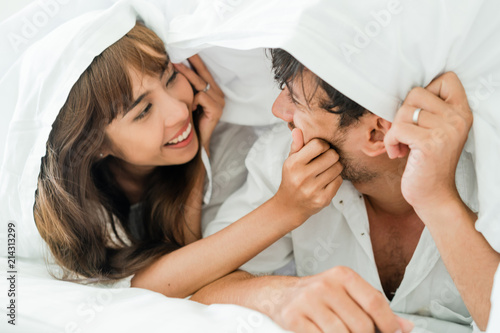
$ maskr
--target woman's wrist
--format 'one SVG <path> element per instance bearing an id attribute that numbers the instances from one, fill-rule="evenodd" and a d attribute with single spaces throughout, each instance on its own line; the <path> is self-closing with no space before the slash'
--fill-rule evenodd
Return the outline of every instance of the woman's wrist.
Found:
<path id="1" fill-rule="evenodd" d="M 210 156 L 210 141 L 208 140 L 207 142 L 203 143 L 202 142 L 202 146 L 206 153 L 209 158 Z"/>
<path id="2" fill-rule="evenodd" d="M 304 223 L 311 215 L 303 211 L 298 207 L 286 201 L 279 197 L 279 195 L 274 195 L 269 201 L 273 208 L 283 219 L 279 219 L 287 222 L 279 226 L 285 228 L 286 233 L 291 231 L 295 229 Z"/>

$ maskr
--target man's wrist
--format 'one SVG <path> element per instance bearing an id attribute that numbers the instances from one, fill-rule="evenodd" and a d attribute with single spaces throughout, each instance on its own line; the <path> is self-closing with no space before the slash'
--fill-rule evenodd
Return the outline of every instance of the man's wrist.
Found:
<path id="1" fill-rule="evenodd" d="M 427 206 L 415 209 L 416 212 L 426 226 L 430 229 L 435 229 L 443 227 L 456 227 L 458 223 L 472 219 L 475 220 L 476 218 L 475 214 L 470 210 L 457 194 L 457 196 L 444 199 Z"/>

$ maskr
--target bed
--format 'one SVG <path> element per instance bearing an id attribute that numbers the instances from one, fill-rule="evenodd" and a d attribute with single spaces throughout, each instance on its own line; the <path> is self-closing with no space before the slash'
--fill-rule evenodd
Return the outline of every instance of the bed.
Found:
<path id="1" fill-rule="evenodd" d="M 194 54 L 200 54 L 226 95 L 226 105 L 222 119 L 224 123 L 262 128 L 278 122 L 269 111 L 278 91 L 273 82 L 265 47 L 283 47 L 314 71 L 324 73 L 324 79 L 352 99 L 386 119 L 392 120 L 399 104 L 413 86 L 426 86 L 437 74 L 451 69 L 458 74 L 466 89 L 475 118 L 473 128 L 465 149 L 476 170 L 477 189 L 472 193 L 460 193 L 478 198 L 475 210 L 480 212 L 477 228 L 496 250 L 500 252 L 500 176 L 496 170 L 500 162 L 500 112 L 500 24 L 496 16 L 500 5 L 494 1 L 378 1 L 351 2 L 255 0 L 251 2 L 232 0 L 199 1 L 191 0 L 176 1 L 48 0 L 33 3 L 0 25 L 0 92 L 3 104 L 0 126 L 0 225 L 0 244 L 8 244 L 10 224 L 14 225 L 16 236 L 15 267 L 10 269 L 7 251 L 0 252 L 2 272 L 15 271 L 16 309 L 16 326 L 1 319 L 1 332 L 107 332 L 111 331 L 186 332 L 283 332 L 267 317 L 254 311 L 233 305 L 202 305 L 188 300 L 167 298 L 157 293 L 129 287 L 129 280 L 123 280 L 113 286 L 83 285 L 54 279 L 48 272 L 46 261 L 48 254 L 34 224 L 32 210 L 40 161 L 51 126 L 72 85 L 96 55 L 131 29 L 137 19 L 142 20 L 162 38 L 173 61 L 182 61 Z M 413 332 L 470 332 L 471 329 L 450 325 L 431 318 L 409 316 L 418 325 Z M 10 281 L 2 277 L 0 287 L 2 294 L 10 288 Z M 497 318 L 500 299 L 497 287 L 493 305 Z"/>

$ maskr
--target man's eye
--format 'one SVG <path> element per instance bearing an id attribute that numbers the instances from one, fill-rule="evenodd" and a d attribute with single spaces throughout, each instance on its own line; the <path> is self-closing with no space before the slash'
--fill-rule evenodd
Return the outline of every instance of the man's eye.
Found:
<path id="1" fill-rule="evenodd" d="M 178 73 L 175 69 L 172 75 L 171 75 L 166 84 L 167 88 L 172 82 L 174 82 L 177 76 Z"/>
<path id="2" fill-rule="evenodd" d="M 148 104 L 148 105 L 135 119 L 135 120 L 139 120 L 144 118 L 149 112 L 151 108 L 152 104 Z"/>

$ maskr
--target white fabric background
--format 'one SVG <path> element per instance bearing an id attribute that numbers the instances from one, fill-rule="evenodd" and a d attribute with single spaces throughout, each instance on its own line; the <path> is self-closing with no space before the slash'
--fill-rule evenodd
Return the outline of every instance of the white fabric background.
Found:
<path id="1" fill-rule="evenodd" d="M 424 86 L 440 73 L 451 70 L 457 73 L 465 87 L 474 113 L 474 125 L 466 149 L 472 154 L 477 172 L 480 215 L 477 226 L 496 250 L 500 251 L 500 176 L 496 170 L 500 162 L 499 114 L 497 110 L 500 100 L 500 22 L 498 18 L 500 3 L 493 0 L 428 0 L 399 2 L 375 0 L 356 1 L 300 0 L 222 0 L 206 1 L 186 0 L 145 1 L 77 0 L 46 0 L 33 3 L 30 7 L 0 24 L 0 91 L 2 103 L 0 129 L 0 243 L 5 244 L 7 221 L 17 221 L 18 257 L 26 261 L 25 278 L 18 287 L 26 292 L 20 302 L 28 312 L 22 312 L 32 329 L 44 321 L 47 331 L 61 326 L 62 321 L 39 310 L 43 302 L 32 297 L 40 296 L 46 299 L 57 292 L 59 304 L 52 304 L 51 312 L 78 308 L 83 294 L 96 293 L 96 289 L 73 284 L 64 286 L 76 292 L 74 300 L 60 290 L 61 282 L 52 281 L 28 264 L 28 259 L 40 263 L 43 254 L 41 241 L 32 218 L 33 199 L 40 162 L 51 125 L 73 84 L 95 56 L 127 32 L 139 16 L 165 40 L 173 60 L 178 61 L 200 51 L 228 98 L 223 120 L 247 125 L 266 125 L 274 121 L 270 113 L 270 106 L 277 93 L 262 51 L 263 47 L 283 47 L 337 89 L 379 115 L 391 120 L 399 104 L 412 87 Z M 106 307 L 107 319 L 90 323 L 86 331 L 99 332 L 108 319 L 115 329 L 126 331 L 130 326 L 125 317 L 121 297 L 115 297 Z M 133 312 L 147 324 L 145 330 L 156 331 L 160 322 L 165 328 L 171 318 L 189 319 L 185 317 L 170 316 L 159 319 L 154 313 L 135 308 Z M 198 321 L 205 332 L 226 321 L 223 310 Z M 173 304 L 146 291 L 125 291 L 123 295 L 139 293 L 141 299 L 167 307 Z M 265 321 L 258 329 L 268 328 L 272 323 Z M 36 283 L 46 288 L 34 293 Z M 234 306 L 246 316 L 246 310 Z"/>

